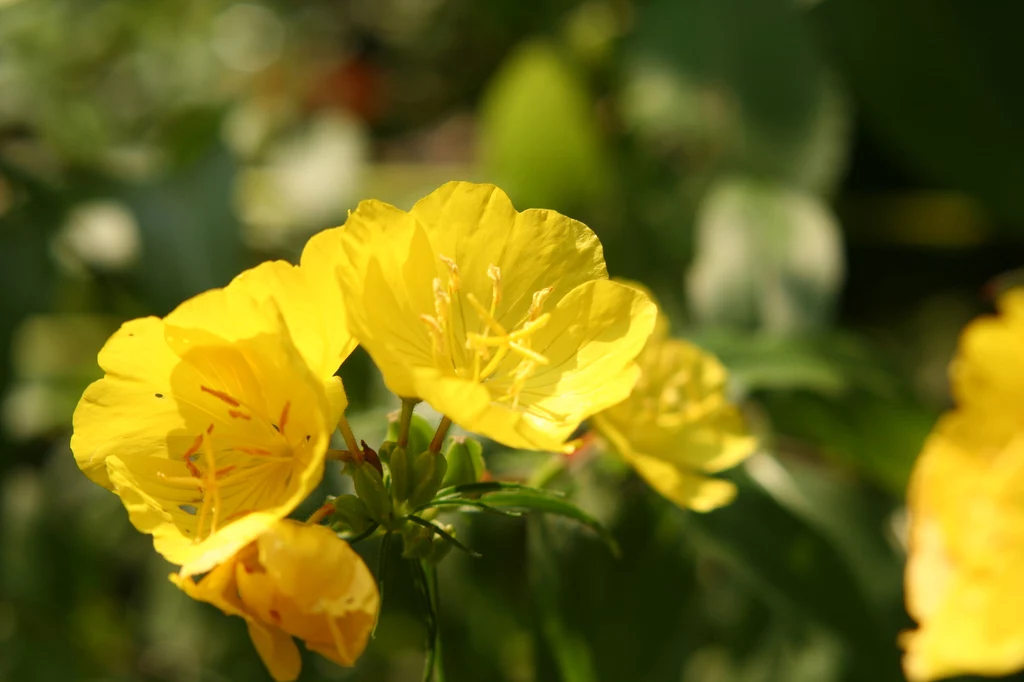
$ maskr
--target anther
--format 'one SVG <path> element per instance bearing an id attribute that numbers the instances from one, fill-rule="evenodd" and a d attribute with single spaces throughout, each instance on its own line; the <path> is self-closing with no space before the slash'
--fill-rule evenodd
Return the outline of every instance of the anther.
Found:
<path id="1" fill-rule="evenodd" d="M 437 318 L 422 313 L 419 318 L 424 322 L 431 337 L 433 353 L 437 356 L 444 355 L 444 336 L 445 338 L 444 328 Z"/>
<path id="2" fill-rule="evenodd" d="M 533 294 L 529 315 L 529 320 L 536 320 L 540 315 L 545 302 L 553 290 L 553 287 L 546 287 Z"/>
<path id="3" fill-rule="evenodd" d="M 448 286 L 451 292 L 455 293 L 459 291 L 460 287 L 459 269 L 455 261 L 448 257 L 439 254 L 439 259 L 445 264 L 449 271 L 449 281 Z"/>
<path id="4" fill-rule="evenodd" d="M 487 271 L 487 275 L 492 281 L 492 291 L 491 314 L 492 316 L 500 303 L 501 297 L 501 272 L 499 267 L 493 264 L 489 264 Z"/>

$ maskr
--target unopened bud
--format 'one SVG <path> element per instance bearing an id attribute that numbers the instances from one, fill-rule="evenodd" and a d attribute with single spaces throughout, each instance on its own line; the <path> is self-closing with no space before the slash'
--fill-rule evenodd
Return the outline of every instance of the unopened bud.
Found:
<path id="1" fill-rule="evenodd" d="M 389 494 L 383 483 L 380 473 L 370 462 L 348 463 L 345 470 L 352 477 L 357 494 L 364 503 L 370 515 L 375 521 L 382 522 L 388 518 L 391 512 L 391 503 Z"/>
<path id="2" fill-rule="evenodd" d="M 478 482 L 483 474 L 485 469 L 482 453 L 482 447 L 478 441 L 461 437 L 452 437 L 445 453 L 447 468 L 441 487 L 461 485 Z"/>
<path id="3" fill-rule="evenodd" d="M 439 488 L 446 472 L 447 466 L 446 460 L 441 454 L 427 450 L 418 454 L 410 460 L 411 488 L 408 497 L 409 505 L 414 509 L 421 507 L 431 501 Z"/>
<path id="4" fill-rule="evenodd" d="M 353 495 L 342 495 L 331 500 L 335 510 L 331 517 L 331 525 L 334 530 L 351 533 L 357 535 L 366 531 L 375 522 L 364 500 Z"/>

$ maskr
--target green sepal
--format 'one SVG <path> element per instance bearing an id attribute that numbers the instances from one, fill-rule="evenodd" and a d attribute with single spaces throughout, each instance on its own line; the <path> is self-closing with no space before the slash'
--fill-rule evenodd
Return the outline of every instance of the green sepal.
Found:
<path id="1" fill-rule="evenodd" d="M 475 439 L 456 436 L 451 438 L 445 452 L 445 457 L 447 464 L 447 470 L 440 486 L 444 487 L 461 485 L 478 482 L 485 470 L 481 444 Z"/>

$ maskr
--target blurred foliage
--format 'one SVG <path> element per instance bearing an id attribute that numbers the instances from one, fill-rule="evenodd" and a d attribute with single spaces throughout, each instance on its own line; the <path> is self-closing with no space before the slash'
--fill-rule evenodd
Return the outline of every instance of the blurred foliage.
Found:
<path id="1" fill-rule="evenodd" d="M 240 621 L 183 597 L 165 578 L 171 569 L 130 526 L 117 499 L 80 476 L 67 449 L 71 412 L 84 386 L 98 375 L 94 353 L 121 320 L 168 310 L 264 258 L 293 258 L 310 232 L 339 223 L 360 198 L 375 197 L 405 206 L 447 179 L 493 180 L 506 188 L 519 207 L 556 207 L 590 224 L 601 236 L 611 272 L 651 286 L 682 333 L 719 355 L 732 372 L 732 389 L 761 438 L 762 451 L 733 475 L 741 490 L 734 505 L 706 515 L 680 512 L 610 458 L 582 456 L 552 482 L 610 528 L 622 550 L 618 559 L 592 534 L 560 519 L 473 517 L 457 531 L 484 558 L 452 557 L 440 568 L 442 632 L 448 680 L 604 682 L 809 682 L 901 679 L 896 634 L 911 625 L 901 605 L 905 515 L 901 497 L 912 462 L 937 412 L 948 403 L 945 367 L 963 322 L 988 308 L 1000 276 L 1024 262 L 1024 116 L 1015 33 L 1024 19 L 1020 3 L 899 0 L 368 0 L 236 3 L 224 0 L 0 0 L 0 485 L 0 680 L 267 680 Z M 415 680 L 421 674 L 423 631 L 419 602 L 396 560 L 378 637 L 352 672 L 309 656 L 302 679 Z M 356 432 L 377 439 L 394 404 L 364 353 L 343 367 Z M 484 459 L 496 478 L 521 479 L 545 459 L 485 445 Z M 375 557 L 375 540 L 358 550 Z"/>

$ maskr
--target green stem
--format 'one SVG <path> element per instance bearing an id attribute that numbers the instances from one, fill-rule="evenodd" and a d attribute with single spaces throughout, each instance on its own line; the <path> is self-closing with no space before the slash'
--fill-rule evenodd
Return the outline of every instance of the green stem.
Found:
<path id="1" fill-rule="evenodd" d="M 565 470 L 567 461 L 565 456 L 558 454 L 551 456 L 548 460 L 534 470 L 527 481 L 527 486 L 533 488 L 544 488 Z"/>
<path id="2" fill-rule="evenodd" d="M 360 448 L 349 423 L 343 414 L 339 420 L 338 427 L 342 434 L 349 452 L 357 459 L 356 462 L 361 461 L 362 453 Z"/>
<path id="3" fill-rule="evenodd" d="M 397 443 L 398 447 L 406 448 L 408 445 L 408 440 L 412 417 L 414 408 L 418 401 L 417 399 L 402 398 Z"/>
<path id="4" fill-rule="evenodd" d="M 452 423 L 448 417 L 444 416 L 439 424 L 435 433 L 429 445 L 428 450 L 434 453 L 439 453 L 445 437 Z"/>
<path id="5" fill-rule="evenodd" d="M 425 580 L 430 601 L 434 627 L 432 651 L 428 655 L 429 673 L 435 682 L 445 682 L 442 652 L 442 640 L 440 634 L 440 607 L 437 572 L 437 567 L 424 561 L 421 565 L 425 575 Z"/>

